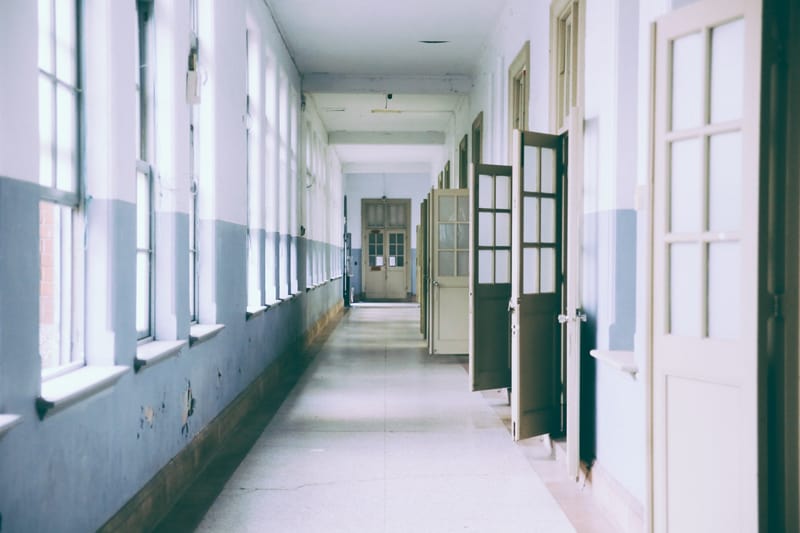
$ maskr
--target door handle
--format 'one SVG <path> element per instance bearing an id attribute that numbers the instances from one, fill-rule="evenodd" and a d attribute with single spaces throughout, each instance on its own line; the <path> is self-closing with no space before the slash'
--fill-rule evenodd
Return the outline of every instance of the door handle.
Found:
<path id="1" fill-rule="evenodd" d="M 568 315 L 564 314 L 559 314 L 557 318 L 559 324 L 563 324 L 567 323 L 570 319 Z"/>
<path id="2" fill-rule="evenodd" d="M 558 314 L 557 319 L 559 324 L 564 324 L 571 321 L 582 322 L 587 322 L 588 318 L 585 312 L 581 308 L 577 308 L 575 312 L 575 316 L 571 317 L 567 314 Z"/>
<path id="3" fill-rule="evenodd" d="M 432 285 L 437 286 L 439 286 L 440 285 L 438 281 L 437 280 L 433 280 Z"/>

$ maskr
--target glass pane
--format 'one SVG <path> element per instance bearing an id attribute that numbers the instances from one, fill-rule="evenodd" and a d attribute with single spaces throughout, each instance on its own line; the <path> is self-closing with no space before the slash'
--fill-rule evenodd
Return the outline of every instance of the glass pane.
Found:
<path id="1" fill-rule="evenodd" d="M 527 243 L 536 243 L 539 241 L 538 230 L 539 218 L 538 207 L 539 201 L 537 198 L 525 197 L 523 207 L 523 217 L 524 221 L 523 226 L 523 240 Z"/>
<path id="2" fill-rule="evenodd" d="M 456 212 L 455 197 L 449 196 L 441 196 L 439 199 L 439 221 L 456 221 Z"/>
<path id="3" fill-rule="evenodd" d="M 52 43 L 52 0 L 39 0 L 38 5 L 38 14 L 39 54 L 39 68 L 51 73 L 53 72 Z"/>
<path id="4" fill-rule="evenodd" d="M 137 256 L 136 291 L 136 328 L 141 337 L 149 335 L 149 309 L 150 295 L 149 264 L 150 258 L 149 253 L 139 252 Z"/>
<path id="5" fill-rule="evenodd" d="M 732 132 L 711 136 L 709 143 L 709 230 L 714 231 L 734 231 L 740 229 L 741 225 L 741 132 Z"/>
<path id="6" fill-rule="evenodd" d="M 540 252 L 541 258 L 541 293 L 554 293 L 556 290 L 556 257 L 554 248 L 542 248 Z"/>
<path id="7" fill-rule="evenodd" d="M 440 251 L 438 254 L 438 276 L 455 276 L 455 253 L 451 251 Z"/>
<path id="8" fill-rule="evenodd" d="M 461 222 L 465 222 L 469 221 L 469 197 L 462 195 L 457 197 L 457 220 Z"/>
<path id="9" fill-rule="evenodd" d="M 465 251 L 458 251 L 457 254 L 457 275 L 460 276 L 465 277 L 469 275 L 469 252 Z"/>
<path id="10" fill-rule="evenodd" d="M 496 229 L 495 244 L 498 246 L 511 246 L 511 215 L 508 213 L 496 213 Z"/>
<path id="11" fill-rule="evenodd" d="M 541 242 L 546 243 L 554 243 L 556 239 L 556 208 L 555 199 L 551 198 L 541 198 Z"/>
<path id="12" fill-rule="evenodd" d="M 496 176 L 496 209 L 511 209 L 511 178 L 508 176 Z"/>
<path id="13" fill-rule="evenodd" d="M 493 239 L 494 237 L 494 217 L 492 213 L 484 212 L 480 212 L 478 215 L 478 242 L 479 246 L 492 246 L 494 243 Z"/>
<path id="14" fill-rule="evenodd" d="M 673 42 L 672 73 L 672 131 L 701 125 L 703 120 L 704 80 L 703 64 L 704 58 L 702 33 L 694 33 L 678 39 Z"/>
<path id="15" fill-rule="evenodd" d="M 495 252 L 495 283 L 510 283 L 510 260 L 511 252 L 508 250 L 499 250 Z"/>
<path id="16" fill-rule="evenodd" d="M 76 98 L 73 92 L 69 89 L 59 86 L 57 91 L 57 187 L 62 190 L 71 191 L 77 190 L 77 111 Z"/>
<path id="17" fill-rule="evenodd" d="M 61 283 L 63 278 L 62 267 L 62 261 L 66 258 L 61 249 L 61 219 L 58 205 L 47 202 L 40 202 L 39 206 L 40 270 L 39 349 L 43 368 L 58 366 L 60 362 L 60 348 L 62 344 L 61 333 L 61 299 L 63 292 Z"/>
<path id="18" fill-rule="evenodd" d="M 723 339 L 735 339 L 739 337 L 740 315 L 740 290 L 741 285 L 740 268 L 741 260 L 739 243 L 726 242 L 724 243 L 710 243 L 709 248 L 708 295 L 708 333 L 709 337 Z"/>
<path id="19" fill-rule="evenodd" d="M 523 184 L 524 192 L 538 192 L 539 147 L 526 146 L 523 148 L 524 152 L 524 163 L 523 167 L 524 175 L 524 182 Z"/>
<path id="20" fill-rule="evenodd" d="M 523 251 L 523 262 L 522 266 L 523 270 L 523 293 L 528 294 L 539 293 L 539 250 L 535 248 L 525 248 Z"/>
<path id="21" fill-rule="evenodd" d="M 541 152 L 542 161 L 541 166 L 541 192 L 546 193 L 556 193 L 555 182 L 556 171 L 555 164 L 555 150 L 547 148 L 543 148 Z"/>
<path id="22" fill-rule="evenodd" d="M 40 151 L 39 183 L 44 186 L 51 187 L 55 185 L 53 179 L 53 146 L 54 142 L 53 117 L 54 86 L 52 82 L 41 75 L 39 81 L 39 123 Z"/>
<path id="23" fill-rule="evenodd" d="M 457 224 L 457 240 L 456 244 L 458 249 L 469 249 L 469 224 Z"/>
<path id="24" fill-rule="evenodd" d="M 671 155 L 671 232 L 697 232 L 702 231 L 702 218 L 703 214 L 702 203 L 703 186 L 702 165 L 702 146 L 701 139 L 697 138 L 672 143 Z"/>
<path id="25" fill-rule="evenodd" d="M 148 249 L 150 246 L 150 193 L 149 179 L 148 175 L 142 172 L 137 172 L 137 248 L 142 249 Z"/>
<path id="26" fill-rule="evenodd" d="M 677 243 L 670 246 L 670 274 L 669 301 L 670 333 L 674 335 L 697 337 L 701 336 L 702 318 L 702 261 L 700 244 Z"/>
<path id="27" fill-rule="evenodd" d="M 740 19 L 712 29 L 711 37 L 711 93 L 710 97 L 711 113 L 711 122 L 715 123 L 742 118 L 742 99 L 744 47 L 744 21 Z"/>
<path id="28" fill-rule="evenodd" d="M 60 0 L 55 2 L 56 10 L 56 73 L 59 79 L 75 87 L 77 78 L 77 62 L 76 33 L 77 27 L 76 10 L 76 2 Z"/>
<path id="29" fill-rule="evenodd" d="M 493 274 L 493 252 L 489 250 L 480 250 L 478 254 L 478 283 L 483 284 L 489 284 L 493 282 L 494 275 Z"/>
<path id="30" fill-rule="evenodd" d="M 479 185 L 478 183 L 479 191 L 478 204 L 479 208 L 484 208 L 489 209 L 493 207 L 493 200 L 492 196 L 493 192 L 493 183 L 494 179 L 490 176 L 482 175 L 479 178 Z"/>
<path id="31" fill-rule="evenodd" d="M 439 224 L 439 236 L 438 247 L 441 249 L 455 249 L 455 224 Z"/>

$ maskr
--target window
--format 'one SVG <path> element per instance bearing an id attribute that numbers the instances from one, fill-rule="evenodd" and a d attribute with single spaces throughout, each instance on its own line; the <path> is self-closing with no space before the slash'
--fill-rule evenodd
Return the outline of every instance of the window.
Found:
<path id="1" fill-rule="evenodd" d="M 39 180 L 43 190 L 39 207 L 40 295 L 39 350 L 44 378 L 83 364 L 83 350 L 80 332 L 82 325 L 82 253 L 77 238 L 82 232 L 82 214 L 80 178 L 80 113 L 81 99 L 80 76 L 80 4 L 76 1 L 38 0 L 39 66 L 39 129 L 40 137 Z"/>
<path id="2" fill-rule="evenodd" d="M 570 110 L 576 103 L 577 86 L 578 44 L 578 3 L 571 0 L 566 2 L 562 1 L 553 6 L 553 25 L 550 30 L 556 40 L 553 47 L 555 55 L 552 67 L 552 79 L 555 84 L 554 91 L 555 127 L 557 132 L 562 132 L 568 127 Z"/>
<path id="3" fill-rule="evenodd" d="M 260 190 L 259 153 L 258 146 L 260 117 L 259 110 L 258 78 L 259 62 L 257 45 L 253 45 L 253 34 L 249 29 L 246 33 L 246 55 L 247 69 L 246 86 L 247 90 L 246 99 L 247 126 L 246 135 L 247 163 L 247 274 L 247 305 L 254 307 L 262 305 L 261 290 L 261 261 L 260 233 L 258 221 L 260 217 Z"/>
<path id="4" fill-rule="evenodd" d="M 152 48 L 153 32 L 152 24 L 153 6 L 151 1 L 137 0 L 137 67 L 136 74 L 137 112 L 136 213 L 136 320 L 137 340 L 154 338 L 154 246 L 155 238 L 154 215 L 154 169 L 152 164 L 154 148 L 153 77 L 156 70 L 150 62 L 154 56 Z"/>
<path id="5" fill-rule="evenodd" d="M 468 188 L 468 136 L 464 135 L 459 145 L 459 175 L 458 188 Z"/>
<path id="6" fill-rule="evenodd" d="M 509 107 L 510 117 L 509 122 L 512 130 L 517 129 L 523 131 L 528 128 L 528 117 L 529 85 L 528 78 L 530 59 L 530 43 L 526 42 L 509 68 Z M 509 153 L 511 149 L 511 144 L 509 141 Z"/>
<path id="7" fill-rule="evenodd" d="M 281 71 L 279 79 L 279 102 L 278 107 L 279 125 L 279 165 L 278 169 L 279 175 L 278 200 L 280 206 L 279 227 L 280 239 L 278 260 L 279 270 L 278 268 L 279 298 L 286 298 L 290 295 L 291 287 L 289 280 L 291 266 L 289 261 L 290 241 L 289 237 L 290 227 L 291 207 L 289 203 L 290 199 L 289 150 L 289 84 L 285 73 Z"/>
<path id="8" fill-rule="evenodd" d="M 190 323 L 197 323 L 199 319 L 199 287 L 198 264 L 198 190 L 199 182 L 197 174 L 199 152 L 197 147 L 199 138 L 198 133 L 199 111 L 197 107 L 198 100 L 194 100 L 190 107 L 190 114 L 189 137 L 190 142 L 189 177 L 190 200 L 189 209 L 189 305 Z M 197 0 L 190 0 L 190 17 L 191 29 L 190 40 L 191 44 L 188 67 L 190 72 L 197 73 L 199 64 L 199 17 Z"/>
<path id="9" fill-rule="evenodd" d="M 280 241 L 279 236 L 280 228 L 279 219 L 280 215 L 278 158 L 277 154 L 279 139 L 277 127 L 278 121 L 278 73 L 274 57 L 268 54 L 265 58 L 265 110 L 263 118 L 264 122 L 266 144 L 265 157 L 265 182 L 264 187 L 265 223 L 266 236 L 265 241 L 265 266 L 264 270 L 265 298 L 266 303 L 272 303 L 278 300 L 279 293 L 278 285 L 279 283 L 277 254 Z"/>

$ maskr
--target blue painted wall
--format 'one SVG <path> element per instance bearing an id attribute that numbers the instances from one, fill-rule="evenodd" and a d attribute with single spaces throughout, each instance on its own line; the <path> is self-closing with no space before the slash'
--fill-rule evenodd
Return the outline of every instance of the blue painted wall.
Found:
<path id="1" fill-rule="evenodd" d="M 150 368 L 128 372 L 111 388 L 39 421 L 33 404 L 40 391 L 40 363 L 38 355 L 39 272 L 38 225 L 39 187 L 0 177 L 0 412 L 22 414 L 25 421 L 0 439 L 0 509 L 3 531 L 93 531 L 105 522 L 284 351 L 290 349 L 307 328 L 341 300 L 341 278 L 275 306 L 250 320 L 246 320 L 245 247 L 246 228 L 237 224 L 209 220 L 201 222 L 201 243 L 213 243 L 213 256 L 201 247 L 201 263 L 213 281 L 201 295 L 201 306 L 225 327 L 217 336 Z M 107 362 L 132 366 L 136 349 L 133 288 L 133 205 L 120 201 L 97 202 L 90 210 L 91 221 L 87 255 L 87 278 L 92 291 L 102 290 L 96 280 L 112 280 L 104 291 L 87 298 L 87 307 L 107 303 L 108 309 L 87 309 L 87 314 L 108 318 L 87 323 L 86 334 L 96 353 L 105 344 Z M 186 215 L 172 215 L 182 244 L 189 243 Z M 176 276 L 177 295 L 188 294 L 188 275 Z M 191 416 L 187 416 L 185 397 L 190 387 L 195 403 Z M 179 265 L 188 265 L 188 246 L 181 246 Z M 188 334 L 188 319 L 181 318 L 179 338 Z M 110 254 L 104 260 L 97 251 Z M 180 315 L 189 309 L 183 304 Z"/>

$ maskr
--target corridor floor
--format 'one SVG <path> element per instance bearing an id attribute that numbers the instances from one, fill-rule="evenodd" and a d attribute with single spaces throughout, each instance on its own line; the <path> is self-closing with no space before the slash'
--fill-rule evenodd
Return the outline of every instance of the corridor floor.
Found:
<path id="1" fill-rule="evenodd" d="M 462 357 L 428 356 L 418 330 L 418 307 L 406 305 L 353 307 L 343 318 L 255 444 L 223 488 L 198 527 L 200 532 L 457 532 L 531 532 L 556 533 L 575 530 L 483 395 L 470 392 Z"/>

